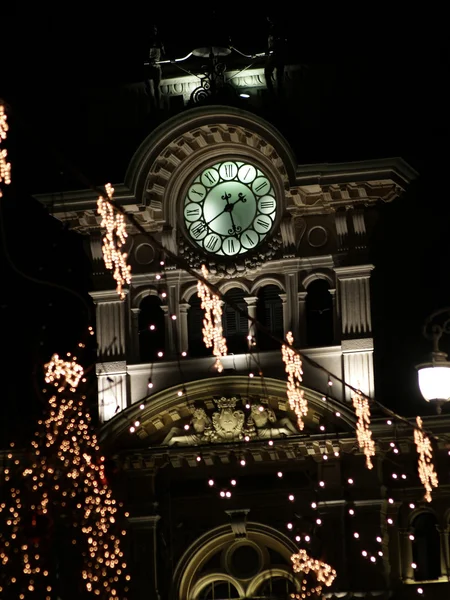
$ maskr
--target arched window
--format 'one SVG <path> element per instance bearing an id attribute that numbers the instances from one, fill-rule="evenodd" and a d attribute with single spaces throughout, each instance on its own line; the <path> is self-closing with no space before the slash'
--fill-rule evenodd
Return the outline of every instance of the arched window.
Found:
<path id="1" fill-rule="evenodd" d="M 212 349 L 206 347 L 203 338 L 202 330 L 203 326 L 204 311 L 201 307 L 201 300 L 195 292 L 189 300 L 188 319 L 188 339 L 189 355 L 192 357 L 212 356 Z"/>
<path id="2" fill-rule="evenodd" d="M 334 341 L 333 324 L 333 306 L 332 297 L 329 291 L 328 283 L 322 279 L 316 279 L 307 287 L 306 306 L 306 331 L 307 345 L 311 347 L 327 346 L 332 345 Z"/>
<path id="3" fill-rule="evenodd" d="M 230 600 L 239 599 L 240 595 L 233 584 L 228 581 L 216 581 L 211 583 L 204 588 L 198 597 L 201 600 Z"/>
<path id="4" fill-rule="evenodd" d="M 161 305 L 161 301 L 159 297 L 155 295 L 148 295 L 140 302 L 139 323 L 139 342 L 140 360 L 143 362 L 151 362 L 155 360 L 159 351 L 164 351 L 165 347 L 165 329 L 164 314 Z"/>
<path id="5" fill-rule="evenodd" d="M 412 525 L 414 539 L 412 543 L 413 557 L 413 562 L 417 566 L 414 570 L 414 579 L 418 581 L 437 580 L 441 575 L 440 536 L 437 526 L 438 524 L 436 516 L 428 511 L 420 514 L 413 520 Z"/>
<path id="6" fill-rule="evenodd" d="M 258 299 L 256 315 L 257 320 L 271 332 L 276 337 L 283 339 L 284 335 L 283 326 L 283 308 L 282 301 L 280 297 L 280 289 L 274 285 L 268 285 L 260 289 L 258 295 Z M 280 346 L 278 342 L 262 331 L 258 330 L 256 332 L 258 345 L 258 349 L 265 350 L 279 349 Z"/>
<path id="7" fill-rule="evenodd" d="M 283 577 L 272 577 L 264 582 L 258 590 L 257 598 L 275 600 L 283 600 L 291 597 L 296 591 L 295 585 L 289 580 Z"/>
<path id="8" fill-rule="evenodd" d="M 223 306 L 223 333 L 227 343 L 228 352 L 236 354 L 245 353 L 248 351 L 248 318 L 233 308 L 225 302 Z M 225 301 L 229 300 L 234 304 L 247 313 L 247 306 L 244 299 L 245 295 L 244 291 L 238 288 L 233 288 L 225 293 L 224 297 Z"/>

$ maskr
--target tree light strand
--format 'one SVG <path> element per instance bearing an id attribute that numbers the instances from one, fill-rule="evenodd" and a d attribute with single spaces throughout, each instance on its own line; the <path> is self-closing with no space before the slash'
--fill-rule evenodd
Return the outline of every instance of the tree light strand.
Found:
<path id="1" fill-rule="evenodd" d="M 6 158 L 7 156 L 7 149 L 0 149 L 0 183 L 7 185 L 11 183 L 11 164 L 7 162 Z M 9 128 L 7 121 L 7 116 L 3 105 L 0 104 L 0 146 L 2 140 L 5 140 L 7 136 L 7 132 Z M 3 196 L 2 191 L 0 187 L 0 198 Z"/>
<path id="2" fill-rule="evenodd" d="M 215 367 L 219 373 L 223 371 L 223 365 L 220 359 L 228 353 L 226 341 L 223 336 L 222 319 L 222 302 L 218 296 L 211 293 L 208 287 L 199 279 L 197 284 L 198 296 L 201 300 L 201 307 L 205 312 L 202 331 L 204 343 L 207 348 L 213 348 L 213 354 L 216 358 Z M 208 275 L 208 271 L 205 265 L 202 265 L 201 269 L 203 277 L 207 279 Z"/>
<path id="3" fill-rule="evenodd" d="M 422 420 L 420 416 L 416 416 L 416 421 L 417 427 L 414 431 L 414 439 L 418 455 L 418 471 L 419 477 L 424 487 L 426 492 L 424 497 L 427 502 L 431 502 L 432 498 L 431 493 L 433 488 L 438 488 L 438 479 L 437 474 L 434 469 L 433 460 L 433 452 L 430 439 L 424 432 L 422 428 Z"/>
<path id="4" fill-rule="evenodd" d="M 0 562 L 3 566 L 0 576 L 0 592 L 6 588 L 13 593 L 18 588 L 16 598 L 44 598 L 54 600 L 59 596 L 52 585 L 57 579 L 53 542 L 53 524 L 66 521 L 72 524 L 74 537 L 72 543 L 79 548 L 83 562 L 80 574 L 86 590 L 101 600 L 125 600 L 130 580 L 122 546 L 122 537 L 127 534 L 120 523 L 119 506 L 113 496 L 105 475 L 104 458 L 101 454 L 97 438 L 91 427 L 91 418 L 84 405 L 85 396 L 75 397 L 73 393 L 83 374 L 83 368 L 74 361 L 62 361 L 55 353 L 46 367 L 46 381 L 58 389 L 50 398 L 47 419 L 39 422 L 40 430 L 36 432 L 37 439 L 32 441 L 33 461 L 13 470 L 20 475 L 22 483 L 12 485 L 9 491 L 9 502 L 0 504 L 0 516 L 6 520 L 0 527 Z M 10 480 L 10 471 L 5 468 L 5 482 Z M 18 458 L 14 464 L 20 465 Z"/>
<path id="5" fill-rule="evenodd" d="M 311 572 L 314 573 L 318 582 L 328 587 L 331 586 L 336 577 L 336 570 L 326 563 L 316 559 L 314 559 L 308 555 L 305 549 L 299 549 L 298 553 L 291 556 L 291 560 L 293 564 L 293 571 L 296 573 L 303 573 L 307 575 Z M 301 596 L 297 594 L 294 594 L 290 597 L 297 600 L 300 600 Z M 321 591 L 321 586 L 318 587 L 320 588 L 313 590 L 319 595 Z"/>
<path id="6" fill-rule="evenodd" d="M 367 399 L 358 392 L 353 394 L 352 398 L 353 404 L 357 418 L 357 426 L 356 430 L 358 443 L 360 448 L 366 457 L 366 466 L 369 470 L 373 468 L 373 464 L 371 459 L 375 454 L 375 443 L 372 437 L 372 433 L 370 429 L 370 419 L 371 417 L 369 404 Z"/>
<path id="7" fill-rule="evenodd" d="M 128 254 L 122 250 L 128 236 L 126 231 L 124 215 L 115 211 L 111 202 L 114 190 L 109 182 L 105 188 L 109 201 L 100 195 L 97 202 L 97 211 L 102 217 L 100 226 L 105 228 L 106 232 L 103 239 L 102 251 L 106 268 L 113 271 L 113 276 L 117 283 L 116 290 L 122 300 L 126 297 L 122 286 L 131 282 L 131 268 L 127 263 Z"/>
<path id="8" fill-rule="evenodd" d="M 300 385 L 302 381 L 302 363 L 299 355 L 289 346 L 283 344 L 282 349 L 282 357 L 285 364 L 285 370 L 288 376 L 287 387 L 287 395 L 290 407 L 296 415 L 299 429 L 303 431 L 304 425 L 303 417 L 307 415 L 308 409 L 308 404 Z M 294 341 L 292 332 L 286 334 L 286 341 L 292 346 Z"/>

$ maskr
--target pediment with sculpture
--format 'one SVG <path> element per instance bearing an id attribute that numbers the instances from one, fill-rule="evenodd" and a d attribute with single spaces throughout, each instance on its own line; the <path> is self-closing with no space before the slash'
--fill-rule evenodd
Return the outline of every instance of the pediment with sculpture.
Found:
<path id="1" fill-rule="evenodd" d="M 172 427 L 161 444 L 170 446 L 179 445 L 187 446 L 212 443 L 246 441 L 258 439 L 274 439 L 299 434 L 298 430 L 292 421 L 286 416 L 278 418 L 274 410 L 263 400 L 250 404 L 238 396 L 226 397 L 213 398 L 215 409 L 206 411 L 204 407 L 196 407 L 193 411 L 189 421 L 183 428 L 176 426 Z"/>

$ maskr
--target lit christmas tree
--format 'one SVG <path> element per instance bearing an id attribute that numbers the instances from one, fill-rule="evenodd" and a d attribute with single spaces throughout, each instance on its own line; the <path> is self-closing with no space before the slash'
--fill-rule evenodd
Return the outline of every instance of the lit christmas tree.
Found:
<path id="1" fill-rule="evenodd" d="M 78 389 L 78 383 L 85 383 L 82 368 L 70 354 L 65 361 L 54 355 L 46 367 L 46 381 L 52 389 L 45 419 L 40 422 L 29 454 L 20 456 L 12 450 L 7 457 L 8 461 L 3 470 L 4 482 L 0 505 L 0 597 L 15 599 L 33 598 L 51 600 L 77 598 L 95 598 L 113 600 L 124 600 L 128 597 L 129 576 L 122 546 L 126 513 L 122 514 L 106 479 L 104 463 L 85 403 L 86 398 Z"/>

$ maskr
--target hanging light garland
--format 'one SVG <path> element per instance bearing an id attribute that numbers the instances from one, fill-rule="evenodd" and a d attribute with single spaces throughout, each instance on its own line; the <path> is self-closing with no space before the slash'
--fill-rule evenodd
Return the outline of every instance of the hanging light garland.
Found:
<path id="1" fill-rule="evenodd" d="M 0 149 L 0 183 L 7 185 L 11 183 L 11 164 L 7 162 L 6 158 L 7 156 L 7 149 Z M 7 136 L 7 132 L 9 128 L 7 121 L 7 117 L 4 106 L 0 104 L 0 145 L 3 139 L 4 141 Z M 2 192 L 0 188 L 0 198 L 3 196 Z"/>
<path id="2" fill-rule="evenodd" d="M 203 282 L 199 280 L 197 285 L 198 295 L 201 300 L 201 307 L 205 312 L 202 331 L 204 342 L 207 348 L 213 348 L 213 354 L 216 358 L 215 367 L 219 373 L 223 371 L 223 367 L 221 358 L 227 354 L 227 346 L 225 338 L 223 337 L 222 320 L 222 302 L 218 296 L 211 293 L 209 289 Z M 205 265 L 202 265 L 201 270 L 203 276 L 206 280 L 209 274 Z"/>
<path id="3" fill-rule="evenodd" d="M 368 399 L 363 396 L 359 392 L 355 392 L 352 397 L 353 404 L 357 418 L 357 426 L 356 430 L 358 443 L 360 448 L 366 457 L 366 466 L 369 470 L 373 468 L 373 464 L 371 459 L 375 454 L 375 445 L 370 428 L 370 409 Z"/>
<path id="4" fill-rule="evenodd" d="M 117 283 L 117 292 L 122 300 L 126 297 L 122 287 L 131 282 L 131 267 L 126 263 L 128 255 L 122 249 L 128 236 L 126 231 L 124 215 L 115 211 L 111 201 L 115 189 L 108 183 L 105 188 L 109 201 L 100 195 L 97 202 L 97 212 L 101 215 L 102 219 L 100 226 L 105 228 L 106 232 L 103 239 L 102 251 L 106 268 L 113 271 L 113 276 Z"/>
<path id="5" fill-rule="evenodd" d="M 293 564 L 293 571 L 296 573 L 303 573 L 307 575 L 311 572 L 315 574 L 317 581 L 327 587 L 331 586 L 336 577 L 336 570 L 326 563 L 313 558 L 309 556 L 305 549 L 299 549 L 298 553 L 292 555 L 291 560 Z M 319 586 L 313 590 L 315 593 L 320 594 L 323 586 Z M 305 596 L 296 594 L 290 597 L 299 600 Z"/>
<path id="6" fill-rule="evenodd" d="M 418 460 L 418 473 L 421 481 L 426 491 L 425 498 L 427 502 L 431 502 L 432 498 L 431 495 L 432 489 L 438 487 L 438 478 L 433 466 L 433 453 L 430 439 L 424 432 L 422 426 L 422 420 L 420 416 L 416 416 L 416 421 L 417 427 L 414 431 L 414 439 L 419 457 Z"/>
<path id="7" fill-rule="evenodd" d="M 304 425 L 303 417 L 307 415 L 308 409 L 308 403 L 304 396 L 304 392 L 300 385 L 302 381 L 302 364 L 299 354 L 292 348 L 283 343 L 282 350 L 282 357 L 285 364 L 285 370 L 288 376 L 287 387 L 287 395 L 290 407 L 296 415 L 299 429 L 303 431 Z M 294 341 L 292 332 L 287 332 L 286 339 L 291 347 Z"/>

